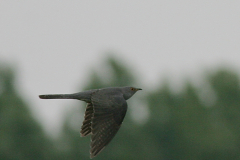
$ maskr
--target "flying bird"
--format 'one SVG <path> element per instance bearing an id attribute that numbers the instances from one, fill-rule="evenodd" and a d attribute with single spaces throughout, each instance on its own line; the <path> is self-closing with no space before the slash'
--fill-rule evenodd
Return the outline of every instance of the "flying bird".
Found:
<path id="1" fill-rule="evenodd" d="M 89 135 L 91 135 L 90 154 L 90 158 L 92 158 L 99 154 L 109 143 L 117 133 L 122 123 L 126 113 L 127 109 L 127 104 L 126 100 L 132 97 L 137 91 L 142 90 L 141 88 L 129 87 L 108 87 L 110 88 L 97 89 L 89 90 L 72 94 L 58 94 L 38 95 L 42 99 L 74 99 L 84 101 L 88 104 L 87 105 L 85 112 L 84 120 L 81 129 L 80 133 L 82 137 Z"/>

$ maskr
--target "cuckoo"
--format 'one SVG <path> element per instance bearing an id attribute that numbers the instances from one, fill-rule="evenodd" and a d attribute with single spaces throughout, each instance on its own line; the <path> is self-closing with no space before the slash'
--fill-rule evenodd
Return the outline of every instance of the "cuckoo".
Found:
<path id="1" fill-rule="evenodd" d="M 137 91 L 142 90 L 141 88 L 129 87 L 108 87 L 110 88 L 97 89 L 89 90 L 72 94 L 58 94 L 38 95 L 42 99 L 74 99 L 84 101 L 88 104 L 87 105 L 85 112 L 84 120 L 81 129 L 80 133 L 82 137 L 89 135 L 91 135 L 90 154 L 90 158 L 92 158 L 99 154 L 109 143 L 117 133 L 121 125 L 126 113 L 127 109 L 127 104 L 126 100 L 132 97 Z"/>

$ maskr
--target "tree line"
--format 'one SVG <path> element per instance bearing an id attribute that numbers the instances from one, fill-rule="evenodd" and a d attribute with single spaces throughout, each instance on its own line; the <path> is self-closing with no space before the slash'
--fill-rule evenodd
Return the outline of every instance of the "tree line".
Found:
<path id="1" fill-rule="evenodd" d="M 221 68 L 215 72 L 207 74 L 203 77 L 204 83 L 197 87 L 190 82 L 186 81 L 182 90 L 178 94 L 171 91 L 169 82 L 161 83 L 152 90 L 145 89 L 135 98 L 129 101 L 128 111 L 121 128 L 115 137 L 102 153 L 101 153 L 94 159 L 112 159 L 116 160 L 129 159 L 143 160 L 150 159 L 173 160 L 225 160 L 227 159 L 236 160 L 240 158 L 240 98 L 239 75 L 234 71 Z M 27 98 L 22 98 L 16 90 L 14 83 L 15 81 L 15 73 L 10 66 L 0 66 L 0 160 L 55 159 L 89 159 L 89 151 L 90 137 L 81 138 L 79 133 L 84 114 L 85 107 L 82 103 L 67 115 L 62 129 L 61 136 L 57 139 L 52 139 L 46 135 L 40 125 L 31 114 L 27 102 Z M 93 70 L 89 76 L 89 80 L 85 88 L 78 90 L 85 90 L 93 88 L 99 88 L 111 86 L 123 86 L 132 85 L 138 87 L 139 82 L 135 77 L 133 71 L 122 62 L 114 58 L 110 57 L 104 63 L 108 69 L 108 73 L 100 73 Z M 140 121 L 141 117 L 145 116 L 144 120 Z M 138 118 L 133 117 L 134 113 L 140 113 L 134 116 Z"/>

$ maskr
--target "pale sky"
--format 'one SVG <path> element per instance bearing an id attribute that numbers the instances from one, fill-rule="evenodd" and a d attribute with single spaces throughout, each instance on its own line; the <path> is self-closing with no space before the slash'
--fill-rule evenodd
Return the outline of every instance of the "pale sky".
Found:
<path id="1" fill-rule="evenodd" d="M 0 60 L 9 62 L 14 65 L 17 70 L 17 76 L 19 91 L 32 108 L 33 113 L 42 123 L 50 134 L 59 128 L 61 116 L 68 106 L 75 105 L 81 103 L 74 101 L 61 101 L 57 100 L 45 101 L 39 99 L 37 95 L 48 93 L 69 93 L 76 92 L 87 83 L 88 73 L 94 68 L 99 68 L 107 56 L 106 51 L 113 51 L 119 59 L 123 61 L 135 71 L 142 84 L 146 89 L 151 88 L 167 75 L 177 83 L 187 75 L 196 76 L 206 69 L 211 69 L 223 65 L 227 65 L 239 71 L 240 63 L 240 1 L 235 0 L 231 1 L 222 0 L 214 1 L 205 0 L 199 1 L 186 0 L 180 1 L 161 1 L 157 0 L 151 1 L 97 1 L 89 1 L 73 0 L 69 1 L 45 0 L 40 1 L 34 0 L 9 0 L 0 2 Z"/>

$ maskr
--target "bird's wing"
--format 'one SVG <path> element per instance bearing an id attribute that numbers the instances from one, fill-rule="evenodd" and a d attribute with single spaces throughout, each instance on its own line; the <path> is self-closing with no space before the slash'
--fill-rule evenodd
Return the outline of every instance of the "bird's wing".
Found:
<path id="1" fill-rule="evenodd" d="M 89 135 L 91 132 L 91 127 L 93 112 L 93 105 L 91 103 L 87 103 L 87 105 L 84 118 L 83 124 L 81 128 L 81 131 L 80 132 L 82 137 Z"/>
<path id="2" fill-rule="evenodd" d="M 90 149 L 91 158 L 95 157 L 97 154 L 101 152 L 104 148 L 112 139 L 115 135 L 119 129 L 125 116 L 127 109 L 127 104 L 125 100 L 122 95 L 107 95 L 95 93 L 92 97 L 93 111 L 93 115 L 91 129 L 92 127 L 91 146 L 91 151 Z"/>

